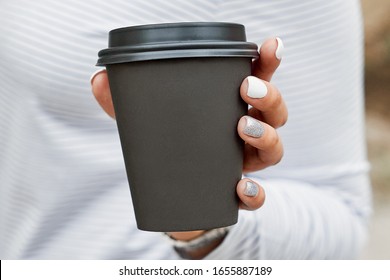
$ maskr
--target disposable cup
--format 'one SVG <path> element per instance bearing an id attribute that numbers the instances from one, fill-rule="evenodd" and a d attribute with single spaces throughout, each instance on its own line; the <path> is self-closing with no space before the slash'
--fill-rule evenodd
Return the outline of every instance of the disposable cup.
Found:
<path id="1" fill-rule="evenodd" d="M 182 23 L 158 24 L 129 27 L 112 30 L 109 34 L 109 48 L 100 51 L 97 65 L 106 66 L 112 95 L 115 112 L 138 228 L 142 230 L 155 231 L 184 231 L 217 228 L 231 225 L 237 223 L 238 209 L 238 199 L 236 193 L 236 185 L 241 178 L 243 157 L 243 142 L 237 134 L 237 121 L 247 112 L 247 106 L 240 97 L 239 88 L 244 78 L 251 74 L 251 61 L 258 57 L 257 46 L 253 43 L 246 42 L 245 29 L 243 25 L 231 23 L 203 22 Z"/>

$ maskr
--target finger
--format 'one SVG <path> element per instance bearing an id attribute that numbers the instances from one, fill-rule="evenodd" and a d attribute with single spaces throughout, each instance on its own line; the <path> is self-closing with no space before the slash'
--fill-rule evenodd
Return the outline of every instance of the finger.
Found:
<path id="1" fill-rule="evenodd" d="M 253 181 L 248 179 L 243 179 L 238 183 L 237 188 L 237 193 L 240 200 L 239 206 L 241 209 L 250 210 L 255 210 L 259 208 L 264 204 L 265 198 L 265 194 L 264 190 L 260 185 Z"/>
<path id="2" fill-rule="evenodd" d="M 253 75 L 257 76 L 257 77 L 267 81 L 271 80 L 272 76 L 280 64 L 282 58 L 284 47 L 282 40 L 277 37 L 275 38 L 269 39 L 264 42 L 260 48 L 259 59 L 255 60 L 253 64 L 253 68 L 252 71 Z"/>
<path id="3" fill-rule="evenodd" d="M 107 114 L 113 118 L 115 118 L 115 114 L 109 84 L 108 78 L 106 70 L 102 70 L 97 72 L 91 77 L 91 83 L 92 91 L 96 99 L 102 108 Z"/>
<path id="4" fill-rule="evenodd" d="M 240 94 L 244 101 L 252 106 L 251 113 L 250 115 L 256 118 L 260 119 L 275 128 L 280 127 L 286 123 L 288 115 L 287 107 L 278 89 L 272 84 L 268 82 L 253 76 L 248 76 L 250 77 L 245 78 L 241 85 L 240 90 Z M 259 110 L 257 113 L 255 109 Z"/>
<path id="5" fill-rule="evenodd" d="M 280 138 L 274 128 L 266 123 L 257 120 L 249 116 L 244 116 L 239 121 L 237 130 L 241 138 L 246 142 L 244 154 L 244 164 L 243 168 L 244 172 L 249 172 L 262 169 L 280 162 L 283 155 L 283 146 Z"/>

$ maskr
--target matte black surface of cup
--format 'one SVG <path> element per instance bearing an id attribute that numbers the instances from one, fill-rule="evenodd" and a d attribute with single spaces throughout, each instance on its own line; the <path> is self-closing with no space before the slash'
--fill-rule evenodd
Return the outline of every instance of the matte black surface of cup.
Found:
<path id="1" fill-rule="evenodd" d="M 242 170 L 243 142 L 237 134 L 237 125 L 239 118 L 247 112 L 247 106 L 242 100 L 239 93 L 239 87 L 244 78 L 251 74 L 251 56 L 210 56 L 180 57 L 113 63 L 106 64 L 115 111 L 137 223 L 139 229 L 153 231 L 181 231 L 207 229 L 228 226 L 237 222 L 238 210 L 238 199 L 236 193 L 236 185 L 241 178 Z"/>

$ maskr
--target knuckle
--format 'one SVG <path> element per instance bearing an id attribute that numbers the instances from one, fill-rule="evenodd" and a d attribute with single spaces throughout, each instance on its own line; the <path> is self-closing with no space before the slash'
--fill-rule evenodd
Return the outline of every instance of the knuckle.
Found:
<path id="1" fill-rule="evenodd" d="M 287 114 L 283 115 L 281 114 L 277 120 L 272 123 L 272 125 L 274 128 L 278 128 L 284 126 L 286 123 L 288 118 Z"/>
<path id="2" fill-rule="evenodd" d="M 288 119 L 288 113 L 287 113 L 282 117 L 281 121 L 280 126 L 283 126 L 287 123 Z"/>
<path id="3" fill-rule="evenodd" d="M 276 147 L 279 143 L 280 140 L 278 134 L 277 134 L 275 129 L 271 129 L 269 135 L 268 134 L 267 145 L 266 143 L 267 148 L 272 148 Z"/>
<path id="4" fill-rule="evenodd" d="M 276 157 L 275 158 L 275 159 L 272 164 L 272 165 L 276 165 L 281 162 L 282 158 L 283 158 L 284 152 L 283 147 L 281 147 L 281 150 L 278 156 Z"/>
<path id="5" fill-rule="evenodd" d="M 280 106 L 282 103 L 283 99 L 280 93 L 276 88 L 274 91 L 275 92 L 273 96 L 273 104 L 272 104 L 274 108 L 280 107 Z"/>

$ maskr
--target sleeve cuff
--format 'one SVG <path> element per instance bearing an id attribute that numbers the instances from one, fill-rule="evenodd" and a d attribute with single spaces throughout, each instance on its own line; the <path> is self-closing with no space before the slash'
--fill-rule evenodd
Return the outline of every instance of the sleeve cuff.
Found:
<path id="1" fill-rule="evenodd" d="M 259 225 L 259 219 L 255 220 L 255 211 L 251 212 L 242 210 L 240 210 L 237 224 L 233 225 L 222 243 L 213 251 L 204 258 L 206 260 L 214 260 L 237 259 L 256 259 L 260 258 L 260 235 L 258 231 L 261 227 Z"/>

